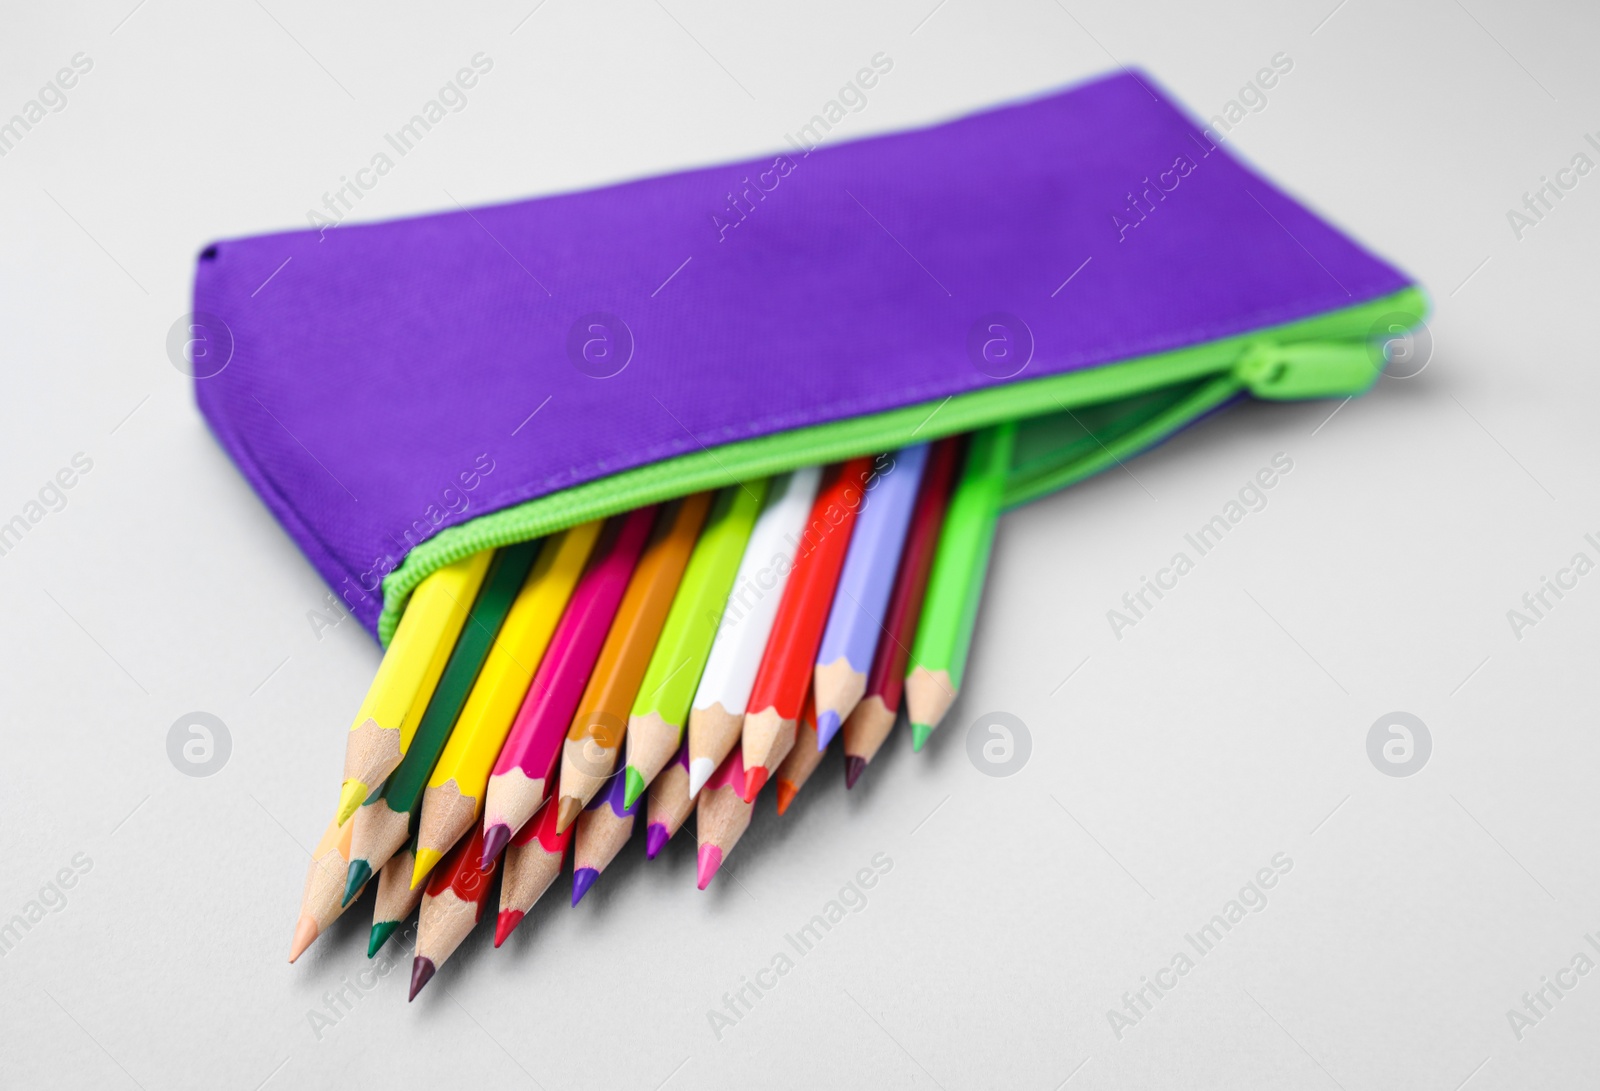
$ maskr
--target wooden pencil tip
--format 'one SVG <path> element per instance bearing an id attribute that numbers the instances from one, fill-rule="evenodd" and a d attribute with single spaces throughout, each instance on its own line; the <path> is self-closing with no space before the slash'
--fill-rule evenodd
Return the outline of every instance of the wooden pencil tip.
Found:
<path id="1" fill-rule="evenodd" d="M 780 816 L 784 814 L 792 801 L 797 794 L 799 789 L 793 782 L 786 780 L 779 780 L 775 786 L 777 811 Z"/>
<path id="2" fill-rule="evenodd" d="M 642 775 L 636 767 L 629 765 L 625 770 L 624 808 L 632 808 L 638 799 L 644 792 L 647 786 Z"/>
<path id="3" fill-rule="evenodd" d="M 408 1002 L 413 1001 L 423 987 L 429 982 L 436 972 L 436 966 L 432 960 L 422 956 L 415 956 L 409 992 Z"/>
<path id="4" fill-rule="evenodd" d="M 419 889 L 434 867 L 442 857 L 443 853 L 437 850 L 419 846 L 416 853 L 410 887 L 413 890 Z"/>
<path id="5" fill-rule="evenodd" d="M 577 868 L 574 873 L 571 904 L 575 908 L 598 878 L 600 873 L 597 869 L 586 867 Z"/>
<path id="6" fill-rule="evenodd" d="M 343 782 L 337 814 L 337 824 L 341 826 L 350 819 L 366 797 L 369 791 L 368 786 L 358 780 L 351 779 Z"/>
<path id="7" fill-rule="evenodd" d="M 479 865 L 480 871 L 489 871 L 511 838 L 512 832 L 505 823 L 495 823 L 486 830 L 483 840 L 483 849 Z"/>
<path id="8" fill-rule="evenodd" d="M 494 947 L 498 949 L 515 930 L 524 918 L 524 912 L 513 909 L 499 911 L 496 921 Z"/>
<path id="9" fill-rule="evenodd" d="M 293 964 L 307 948 L 315 941 L 319 934 L 319 930 L 315 919 L 308 915 L 302 915 L 297 922 L 291 946 L 291 950 L 288 961 Z"/>
<path id="10" fill-rule="evenodd" d="M 847 789 L 853 788 L 867 765 L 867 760 L 859 756 L 846 756 L 845 776 Z"/>
<path id="11" fill-rule="evenodd" d="M 925 724 L 912 723 L 913 746 L 914 752 L 921 752 L 933 731 L 933 726 Z"/>
<path id="12" fill-rule="evenodd" d="M 705 890 L 719 869 L 722 861 L 722 850 L 717 846 L 710 844 L 701 844 L 698 851 L 697 870 L 697 886 L 699 890 Z"/>
<path id="13" fill-rule="evenodd" d="M 372 925 L 369 937 L 368 958 L 373 958 L 399 926 L 401 922 L 397 920 L 376 922 Z"/>
<path id="14" fill-rule="evenodd" d="M 558 802 L 558 812 L 556 828 L 557 834 L 565 833 L 583 810 L 584 802 L 574 796 L 562 796 Z"/>
<path id="15" fill-rule="evenodd" d="M 671 836 L 666 825 L 659 823 L 652 823 L 647 827 L 646 842 L 647 859 L 654 859 L 666 845 Z"/>
<path id="16" fill-rule="evenodd" d="M 742 793 L 743 800 L 747 803 L 753 803 L 757 795 L 766 782 L 770 774 L 766 767 L 757 765 L 749 768 L 746 772 L 746 777 Z"/>
<path id="17" fill-rule="evenodd" d="M 369 861 L 359 858 L 351 861 L 348 867 L 346 884 L 342 902 L 342 906 L 347 907 L 358 895 L 365 884 L 370 879 L 372 872 Z"/>

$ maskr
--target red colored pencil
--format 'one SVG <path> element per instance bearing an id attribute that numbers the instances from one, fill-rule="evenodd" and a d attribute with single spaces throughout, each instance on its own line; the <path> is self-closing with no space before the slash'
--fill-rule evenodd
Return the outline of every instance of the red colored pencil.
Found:
<path id="1" fill-rule="evenodd" d="M 742 753 L 746 779 L 741 795 L 752 803 L 758 791 L 795 743 L 796 726 L 815 666 L 815 660 L 857 516 L 867 498 L 866 487 L 872 476 L 873 459 L 862 457 L 829 469 L 825 474 L 807 524 L 749 697 L 743 730 Z"/>
<path id="2" fill-rule="evenodd" d="M 930 453 L 884 620 L 884 636 L 880 639 L 869 674 L 864 696 L 843 727 L 846 783 L 851 788 L 887 738 L 896 720 L 904 689 L 906 668 L 921 612 L 929 576 L 961 452 L 962 437 L 952 437 L 938 442 Z"/>
<path id="3" fill-rule="evenodd" d="M 557 833 L 558 808 L 552 799 L 513 837 L 504 852 L 504 865 L 494 945 L 500 947 L 559 875 L 569 845 L 575 833 L 575 826 Z"/>
<path id="4" fill-rule="evenodd" d="M 498 860 L 492 860 L 487 870 L 480 870 L 479 862 L 483 854 L 483 835 L 481 826 L 474 826 L 472 836 L 459 842 L 430 875 L 420 909 L 416 954 L 413 965 L 409 999 L 413 999 L 434 975 L 437 969 L 457 948 L 481 919 L 489 888 L 498 867 Z"/>

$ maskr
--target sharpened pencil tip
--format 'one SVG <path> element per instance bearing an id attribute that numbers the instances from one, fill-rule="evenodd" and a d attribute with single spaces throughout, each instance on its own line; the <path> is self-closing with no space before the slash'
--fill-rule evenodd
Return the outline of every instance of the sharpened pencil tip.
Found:
<path id="1" fill-rule="evenodd" d="M 691 761 L 689 775 L 689 798 L 694 800 L 715 771 L 716 763 L 708 758 L 698 758 Z"/>
<path id="2" fill-rule="evenodd" d="M 495 930 L 494 947 L 498 949 L 515 930 L 524 918 L 524 911 L 514 910 L 501 910 L 497 915 Z"/>
<path id="3" fill-rule="evenodd" d="M 926 744 L 933 731 L 932 725 L 912 723 L 913 752 L 921 752 Z"/>
<path id="4" fill-rule="evenodd" d="M 593 868 L 577 868 L 574 873 L 572 896 L 572 906 L 576 907 L 581 900 L 599 877 L 600 872 Z"/>
<path id="5" fill-rule="evenodd" d="M 867 765 L 867 760 L 859 756 L 846 756 L 845 777 L 847 789 L 852 788 L 860 777 Z"/>
<path id="6" fill-rule="evenodd" d="M 719 847 L 709 844 L 701 844 L 698 851 L 697 870 L 697 886 L 699 890 L 705 890 L 719 869 L 722 862 L 722 851 Z"/>
<path id="7" fill-rule="evenodd" d="M 319 931 L 315 920 L 308 915 L 303 915 L 298 919 L 292 942 L 289 962 L 294 963 L 300 956 L 318 937 Z"/>
<path id="8" fill-rule="evenodd" d="M 787 780 L 779 780 L 775 785 L 777 813 L 783 816 L 800 788 L 792 782 Z"/>
<path id="9" fill-rule="evenodd" d="M 341 826 L 354 814 L 368 794 L 368 786 L 357 780 L 351 779 L 343 782 L 337 814 L 337 824 Z"/>
<path id="10" fill-rule="evenodd" d="M 413 873 L 410 886 L 412 890 L 419 888 L 442 857 L 443 853 L 435 849 L 419 847 L 416 852 Z"/>
<path id="11" fill-rule="evenodd" d="M 670 834 L 666 826 L 661 823 L 653 823 L 648 826 L 646 837 L 646 845 L 647 859 L 654 859 L 665 846 L 670 838 Z"/>
<path id="12" fill-rule="evenodd" d="M 770 775 L 768 769 L 764 766 L 754 766 L 747 769 L 745 782 L 742 793 L 742 799 L 747 803 L 752 803 Z"/>
<path id="13" fill-rule="evenodd" d="M 369 938 L 368 957 L 373 958 L 399 926 L 401 921 L 383 921 L 372 924 Z"/>
<path id="14" fill-rule="evenodd" d="M 483 851 L 479 866 L 480 871 L 488 871 L 510 840 L 512 832 L 506 823 L 495 823 L 484 832 Z"/>
<path id="15" fill-rule="evenodd" d="M 838 732 L 843 722 L 835 710 L 826 710 L 818 714 L 816 725 L 817 745 L 816 749 L 819 753 L 825 751 L 831 741 Z"/>
<path id="16" fill-rule="evenodd" d="M 414 960 L 409 993 L 408 1002 L 412 1001 L 435 974 L 437 968 L 432 960 L 422 956 L 416 956 Z"/>
<path id="17" fill-rule="evenodd" d="M 583 801 L 574 796 L 562 796 L 558 802 L 557 833 L 564 833 L 577 818 L 583 809 Z"/>
<path id="18" fill-rule="evenodd" d="M 625 772 L 624 807 L 631 808 L 646 789 L 646 785 L 641 773 L 632 765 L 626 767 Z"/>
<path id="19" fill-rule="evenodd" d="M 347 880 L 342 902 L 342 906 L 347 907 L 357 896 L 372 874 L 370 863 L 364 859 L 355 859 L 350 862 L 347 872 Z"/>

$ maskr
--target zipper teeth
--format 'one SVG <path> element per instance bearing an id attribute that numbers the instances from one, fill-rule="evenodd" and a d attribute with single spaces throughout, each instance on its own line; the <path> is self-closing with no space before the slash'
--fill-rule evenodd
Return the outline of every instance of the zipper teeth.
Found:
<path id="1" fill-rule="evenodd" d="M 414 549 L 383 581 L 383 606 L 378 622 L 379 641 L 387 647 L 409 594 L 429 573 L 476 552 L 538 538 L 575 525 L 699 491 L 821 463 L 833 462 L 972 430 L 1008 420 L 1044 415 L 1205 378 L 1217 378 L 1194 396 L 1060 474 L 1048 476 L 1049 486 L 1036 485 L 1010 506 L 1088 476 L 1152 444 L 1172 430 L 1245 389 L 1231 373 L 1242 348 L 1261 339 L 1367 342 L 1372 319 L 1386 312 L 1410 312 L 1420 320 L 1428 305 L 1419 288 L 1410 289 L 1309 319 L 1099 367 L 952 395 L 940 402 L 922 404 L 694 452 L 510 506 L 446 530 Z M 528 515 L 510 514 L 531 507 Z"/>
<path id="2" fill-rule="evenodd" d="M 402 565 L 383 580 L 384 606 L 379 621 L 379 639 L 386 647 L 399 620 L 399 605 L 428 573 L 477 552 L 542 537 L 579 524 L 695 492 L 819 464 L 825 464 L 976 429 L 1007 420 L 1046 414 L 1230 372 L 1234 353 L 1220 350 L 1213 359 L 1188 358 L 1153 381 L 1124 382 L 1123 368 L 1139 367 L 1139 362 L 979 390 L 875 416 L 837 422 L 826 437 L 798 444 L 782 435 L 744 442 L 774 448 L 752 454 L 705 450 L 633 470 L 625 486 L 608 485 L 603 495 L 591 499 L 585 494 L 606 479 L 523 504 L 553 501 L 521 519 L 505 515 L 524 505 L 516 505 L 447 530 L 414 550 Z M 684 474 L 684 460 L 692 460 L 698 473 Z"/>

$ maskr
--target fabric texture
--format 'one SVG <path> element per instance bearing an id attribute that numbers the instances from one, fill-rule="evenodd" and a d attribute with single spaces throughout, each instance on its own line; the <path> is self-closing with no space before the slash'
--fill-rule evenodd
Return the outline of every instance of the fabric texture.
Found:
<path id="1" fill-rule="evenodd" d="M 415 546 L 448 526 L 624 470 L 728 443 L 1194 345 L 1368 301 L 1406 288 L 1410 280 L 1214 145 L 1146 75 L 1125 73 L 925 129 L 532 200 L 397 221 L 227 240 L 206 248 L 196 265 L 195 320 L 232 343 L 225 368 L 196 382 L 198 404 L 222 444 L 291 535 L 364 626 L 373 629 L 383 600 L 379 582 Z M 1006 341 L 996 350 L 984 336 L 999 324 Z"/>

